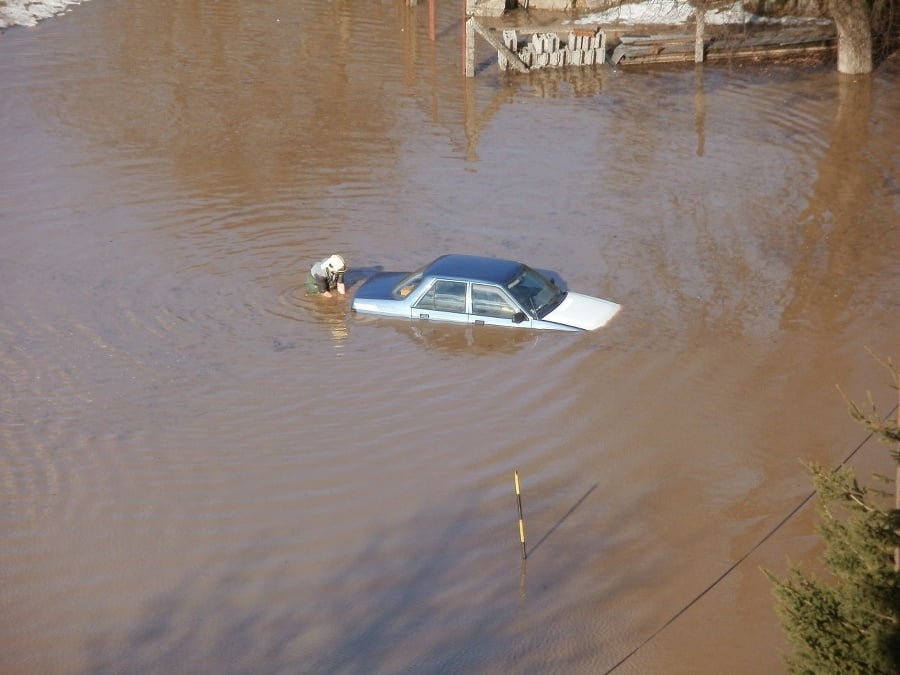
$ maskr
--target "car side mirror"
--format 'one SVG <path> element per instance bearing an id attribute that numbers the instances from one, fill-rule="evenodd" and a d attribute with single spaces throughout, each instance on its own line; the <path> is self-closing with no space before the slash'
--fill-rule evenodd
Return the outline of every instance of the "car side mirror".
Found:
<path id="1" fill-rule="evenodd" d="M 527 318 L 525 313 L 521 311 L 515 313 L 512 317 L 512 323 L 518 324 L 524 322 Z"/>

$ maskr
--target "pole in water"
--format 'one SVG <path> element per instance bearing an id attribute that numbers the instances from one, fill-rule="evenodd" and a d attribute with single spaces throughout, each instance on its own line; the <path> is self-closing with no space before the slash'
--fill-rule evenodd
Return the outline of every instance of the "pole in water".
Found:
<path id="1" fill-rule="evenodd" d="M 518 472 L 516 470 L 514 473 L 516 497 L 517 497 L 518 514 L 519 518 L 518 521 L 520 538 L 522 549 L 522 559 L 525 560 L 527 556 L 525 538 L 523 513 L 521 496 L 519 478 Z"/>

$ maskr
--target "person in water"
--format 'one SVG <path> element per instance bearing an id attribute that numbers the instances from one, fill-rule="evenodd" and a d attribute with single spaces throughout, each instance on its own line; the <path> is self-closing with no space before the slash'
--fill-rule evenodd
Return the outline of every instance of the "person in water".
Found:
<path id="1" fill-rule="evenodd" d="M 346 266 L 344 259 L 340 255 L 334 254 L 312 265 L 309 274 L 308 281 L 311 287 L 318 293 L 327 297 L 332 297 L 332 291 L 336 290 L 339 294 L 344 295 L 346 291 L 344 277 Z"/>

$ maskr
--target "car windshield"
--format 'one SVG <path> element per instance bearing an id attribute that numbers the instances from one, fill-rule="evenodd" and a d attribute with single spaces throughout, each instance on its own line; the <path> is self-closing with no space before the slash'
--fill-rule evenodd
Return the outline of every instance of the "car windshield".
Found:
<path id="1" fill-rule="evenodd" d="M 422 281 L 424 268 L 418 270 L 407 275 L 394 289 L 393 294 L 398 297 L 403 298 L 407 297 Z"/>
<path id="2" fill-rule="evenodd" d="M 551 312 L 564 299 L 565 295 L 556 285 L 531 268 L 525 266 L 522 271 L 506 286 L 514 298 L 536 318 L 542 318 Z"/>

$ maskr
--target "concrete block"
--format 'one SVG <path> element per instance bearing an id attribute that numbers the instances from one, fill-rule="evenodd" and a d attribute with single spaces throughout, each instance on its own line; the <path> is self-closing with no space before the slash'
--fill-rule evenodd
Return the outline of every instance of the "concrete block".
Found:
<path id="1" fill-rule="evenodd" d="M 533 33 L 531 42 L 537 54 L 548 53 L 558 50 L 560 42 L 558 34 L 554 33 Z"/>
<path id="2" fill-rule="evenodd" d="M 517 53 L 519 57 L 523 62 L 529 68 L 533 66 L 535 58 L 535 53 L 531 44 L 528 44 L 521 50 Z"/>
<path id="3" fill-rule="evenodd" d="M 512 51 L 515 52 L 518 50 L 518 37 L 516 31 L 511 29 L 507 29 L 502 31 L 502 41 L 504 45 Z"/>

